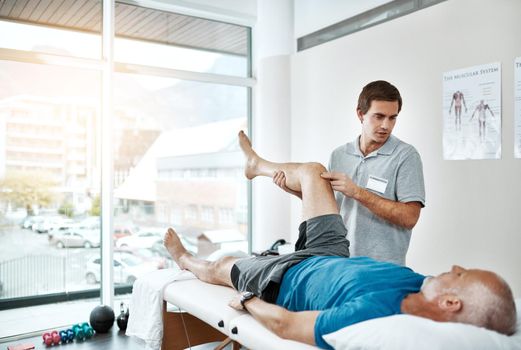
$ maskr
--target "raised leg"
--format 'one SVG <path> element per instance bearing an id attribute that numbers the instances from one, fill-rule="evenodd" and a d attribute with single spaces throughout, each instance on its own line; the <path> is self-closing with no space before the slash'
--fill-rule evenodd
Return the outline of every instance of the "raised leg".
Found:
<path id="1" fill-rule="evenodd" d="M 302 192 L 302 211 L 303 221 L 321 215 L 338 214 L 338 210 L 330 183 L 319 175 L 327 170 L 320 163 L 278 163 L 270 162 L 258 156 L 252 148 L 251 142 L 241 130 L 239 134 L 239 143 L 246 157 L 245 175 L 249 180 L 259 176 L 266 176 L 272 178 L 277 170 L 284 171 L 286 178 L 286 186 L 293 190 Z M 180 268 L 188 270 L 195 274 L 197 278 L 205 282 L 233 287 L 230 274 L 234 263 L 239 259 L 235 257 L 224 257 L 216 261 L 211 262 L 194 257 L 184 247 L 177 234 L 173 229 L 169 227 L 164 237 L 164 245 Z"/>
<path id="2" fill-rule="evenodd" d="M 339 213 L 332 189 L 328 180 L 321 178 L 320 174 L 327 171 L 325 167 L 319 163 L 276 163 L 268 161 L 258 156 L 253 149 L 250 141 L 242 130 L 239 134 L 239 144 L 246 158 L 245 174 L 248 179 L 252 179 L 258 176 L 263 176 L 273 178 L 276 171 L 283 171 L 286 178 L 286 186 L 292 190 L 302 192 L 302 219 L 306 220 L 310 218 L 322 215 Z"/>

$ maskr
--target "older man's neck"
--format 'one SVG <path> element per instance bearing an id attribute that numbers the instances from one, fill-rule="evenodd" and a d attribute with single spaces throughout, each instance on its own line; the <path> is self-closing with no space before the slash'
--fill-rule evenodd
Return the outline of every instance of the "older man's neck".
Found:
<path id="1" fill-rule="evenodd" d="M 436 301 L 427 301 L 421 292 L 417 293 L 413 293 L 408 295 L 402 300 L 401 305 L 401 313 L 427 318 L 436 321 L 445 322 L 450 321 L 450 316 L 445 312 L 439 308 Z"/>

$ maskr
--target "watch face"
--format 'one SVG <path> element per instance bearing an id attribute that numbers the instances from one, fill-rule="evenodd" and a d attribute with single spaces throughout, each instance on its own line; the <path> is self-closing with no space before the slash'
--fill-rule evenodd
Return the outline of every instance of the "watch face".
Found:
<path id="1" fill-rule="evenodd" d="M 243 294 L 243 298 L 244 300 L 248 300 L 254 297 L 256 295 L 252 292 L 251 292 L 247 291 L 249 292 L 244 292 Z"/>
<path id="2" fill-rule="evenodd" d="M 248 292 L 243 292 L 241 296 L 240 302 L 243 307 L 244 309 L 245 307 L 244 303 L 249 300 L 253 298 L 256 295 L 252 292 Z"/>

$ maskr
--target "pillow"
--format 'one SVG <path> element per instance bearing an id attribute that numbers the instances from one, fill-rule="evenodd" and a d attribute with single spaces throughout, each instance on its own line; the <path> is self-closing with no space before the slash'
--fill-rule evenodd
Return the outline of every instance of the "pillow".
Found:
<path id="1" fill-rule="evenodd" d="M 483 350 L 496 349 L 521 350 L 521 299 L 517 299 L 517 332 L 511 336 L 507 336 L 482 328 L 470 325 L 458 323 L 438 322 L 425 318 L 403 314 L 369 320 L 346 327 L 335 332 L 324 336 L 325 341 L 335 349 L 344 350 L 371 350 L 375 349 L 404 350 L 430 349 L 437 350 L 455 349 L 460 350 Z"/>

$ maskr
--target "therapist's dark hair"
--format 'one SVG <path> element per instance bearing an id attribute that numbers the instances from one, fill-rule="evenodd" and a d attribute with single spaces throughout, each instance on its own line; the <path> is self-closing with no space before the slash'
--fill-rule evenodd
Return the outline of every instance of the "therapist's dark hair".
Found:
<path id="1" fill-rule="evenodd" d="M 400 93 L 396 87 L 388 82 L 382 80 L 378 80 L 370 83 L 365 86 L 359 96 L 357 110 L 360 110 L 365 115 L 370 108 L 372 101 L 398 101 L 398 112 L 400 112 L 402 105 L 402 99 Z"/>

